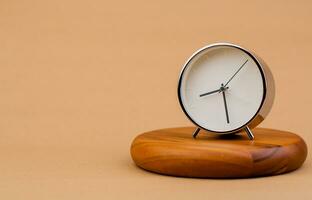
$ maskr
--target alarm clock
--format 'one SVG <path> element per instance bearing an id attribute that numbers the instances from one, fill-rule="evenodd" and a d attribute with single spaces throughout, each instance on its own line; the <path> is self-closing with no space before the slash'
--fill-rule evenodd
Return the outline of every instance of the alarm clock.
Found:
<path id="1" fill-rule="evenodd" d="M 234 134 L 239 132 L 245 130 L 250 140 L 254 139 L 252 129 L 262 122 L 269 112 L 273 104 L 275 91 L 273 77 L 271 71 L 261 58 L 252 52 L 235 44 L 225 43 L 216 43 L 204 47 L 195 52 L 186 62 L 181 71 L 178 84 L 178 96 L 179 102 L 183 111 L 188 118 L 196 127 L 193 136 L 195 139 L 200 130 L 204 130 L 218 134 Z"/>

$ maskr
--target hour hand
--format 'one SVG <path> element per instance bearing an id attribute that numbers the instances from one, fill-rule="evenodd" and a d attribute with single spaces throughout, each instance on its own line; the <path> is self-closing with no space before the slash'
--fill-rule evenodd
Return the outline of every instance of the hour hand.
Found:
<path id="1" fill-rule="evenodd" d="M 198 95 L 201 97 L 212 94 L 219 92 L 223 92 L 222 91 L 227 89 L 230 87 L 222 87 L 219 89 L 215 90 L 205 93 Z"/>
<path id="2" fill-rule="evenodd" d="M 222 91 L 220 90 L 222 89 L 218 89 L 216 90 L 215 90 L 205 93 L 198 95 L 201 97 L 215 93 Z"/>

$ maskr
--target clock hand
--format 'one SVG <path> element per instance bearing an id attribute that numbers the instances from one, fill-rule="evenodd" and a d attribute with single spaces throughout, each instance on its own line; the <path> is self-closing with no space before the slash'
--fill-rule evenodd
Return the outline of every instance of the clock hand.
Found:
<path id="1" fill-rule="evenodd" d="M 228 84 L 236 75 L 243 67 L 248 61 L 248 58 L 240 67 L 234 74 L 226 83 L 224 86 L 225 88 Z"/>
<path id="2" fill-rule="evenodd" d="M 201 97 L 215 93 L 220 92 L 222 92 L 222 86 L 224 91 L 225 90 L 229 88 L 225 86 L 229 85 L 228 84 L 236 75 L 243 67 L 249 60 L 247 59 L 234 74 L 226 83 L 225 85 L 222 84 L 221 88 L 217 90 L 214 90 L 210 92 L 205 93 L 198 95 Z"/>
<path id="3" fill-rule="evenodd" d="M 221 89 L 223 97 L 224 103 L 225 108 L 226 116 L 227 123 L 231 123 L 229 121 L 229 117 L 227 105 L 225 94 L 226 87 L 225 89 L 223 84 L 221 84 Z"/>
<path id="4" fill-rule="evenodd" d="M 201 97 L 215 93 L 220 92 L 222 91 L 221 87 L 220 89 L 215 90 L 205 93 L 198 95 Z M 224 87 L 224 90 L 228 89 L 230 87 Z"/>
<path id="5" fill-rule="evenodd" d="M 220 90 L 222 89 L 218 89 L 216 90 L 215 90 L 205 93 L 198 95 L 201 97 L 215 93 L 222 91 Z"/>

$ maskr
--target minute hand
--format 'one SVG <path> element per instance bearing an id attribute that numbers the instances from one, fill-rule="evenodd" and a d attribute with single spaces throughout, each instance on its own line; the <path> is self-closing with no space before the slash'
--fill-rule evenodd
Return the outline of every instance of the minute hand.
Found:
<path id="1" fill-rule="evenodd" d="M 236 75 L 243 67 L 248 61 L 248 58 L 240 67 L 234 74 L 226 83 L 224 86 L 225 88 L 228 84 Z"/>

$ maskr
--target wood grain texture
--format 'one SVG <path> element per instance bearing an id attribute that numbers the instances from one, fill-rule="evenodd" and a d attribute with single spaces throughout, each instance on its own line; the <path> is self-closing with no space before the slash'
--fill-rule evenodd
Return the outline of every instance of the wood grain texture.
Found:
<path id="1" fill-rule="evenodd" d="M 295 134 L 289 132 L 271 129 L 257 128 L 253 130 L 255 137 L 255 141 L 250 141 L 244 132 L 234 135 L 218 135 L 201 131 L 196 139 L 191 138 L 195 127 L 183 127 L 158 130 L 144 133 L 136 137 L 131 146 L 131 155 L 136 165 L 149 171 L 167 175 L 189 177 L 212 178 L 241 178 L 276 175 L 292 171 L 300 167 L 306 159 L 307 153 L 307 147 L 302 138 Z"/>

